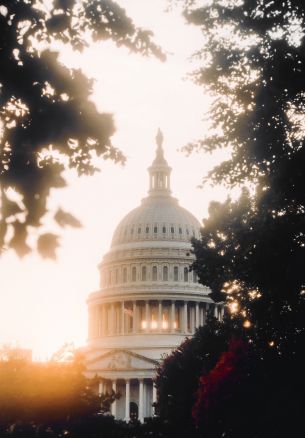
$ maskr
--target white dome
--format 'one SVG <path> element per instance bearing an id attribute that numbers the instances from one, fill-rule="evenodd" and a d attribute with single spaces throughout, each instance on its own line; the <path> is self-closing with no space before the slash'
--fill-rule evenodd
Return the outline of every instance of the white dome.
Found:
<path id="1" fill-rule="evenodd" d="M 165 160 L 162 145 L 162 135 L 159 130 L 156 140 L 158 145 L 156 156 L 149 170 L 149 189 L 148 196 L 142 200 L 141 205 L 128 213 L 118 225 L 114 233 L 110 249 L 99 264 L 100 278 L 100 288 L 88 297 L 89 327 L 87 352 L 88 376 L 99 376 L 102 380 L 99 392 L 108 391 L 111 387 L 122 394 L 121 398 L 113 404 L 112 413 L 116 418 L 129 420 L 131 402 L 139 407 L 138 418 L 142 421 L 153 414 L 152 404 L 155 399 L 153 381 L 155 374 L 155 367 L 163 355 L 168 354 L 186 338 L 193 335 L 197 327 L 204 324 L 208 314 L 212 313 L 219 318 L 221 314 L 221 306 L 213 304 L 209 296 L 209 289 L 199 283 L 196 274 L 188 269 L 194 260 L 190 241 L 192 237 L 200 238 L 200 223 L 190 212 L 179 206 L 178 201 L 170 195 L 170 168 Z"/>
<path id="2" fill-rule="evenodd" d="M 169 196 L 150 196 L 142 200 L 141 205 L 130 212 L 121 220 L 114 233 L 111 246 L 113 247 L 117 245 L 138 241 L 150 240 L 189 241 L 191 237 L 199 238 L 200 234 L 200 223 L 189 211 L 179 206 L 177 200 Z"/>

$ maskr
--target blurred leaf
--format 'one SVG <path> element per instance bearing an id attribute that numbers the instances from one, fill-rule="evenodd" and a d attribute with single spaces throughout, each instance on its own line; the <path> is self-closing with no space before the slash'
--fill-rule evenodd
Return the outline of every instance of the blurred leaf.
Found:
<path id="1" fill-rule="evenodd" d="M 56 251 L 59 245 L 59 236 L 52 233 L 45 233 L 40 236 L 37 241 L 37 249 L 40 255 L 44 258 L 52 259 L 56 259 Z"/>
<path id="2" fill-rule="evenodd" d="M 14 230 L 14 234 L 12 238 L 9 243 L 9 247 L 15 250 L 19 257 L 23 257 L 28 254 L 31 250 L 29 246 L 26 242 L 27 237 L 27 233 L 26 224 L 19 221 L 15 221 L 12 225 Z"/>
<path id="3" fill-rule="evenodd" d="M 62 227 L 65 227 L 66 225 L 77 228 L 83 227 L 80 221 L 71 214 L 67 212 L 66 212 L 60 208 L 59 208 L 56 213 L 54 217 L 55 221 Z"/>

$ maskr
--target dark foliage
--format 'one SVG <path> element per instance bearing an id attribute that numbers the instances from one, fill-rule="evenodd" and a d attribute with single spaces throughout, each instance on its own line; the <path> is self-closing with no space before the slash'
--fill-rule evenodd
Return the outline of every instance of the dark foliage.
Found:
<path id="1" fill-rule="evenodd" d="M 214 203 L 210 206 L 209 217 L 204 223 L 201 241 L 193 241 L 196 260 L 193 267 L 198 273 L 201 282 L 212 289 L 212 298 L 218 301 L 237 302 L 244 314 L 253 323 L 253 333 L 266 343 L 273 342 L 279 353 L 295 354 L 304 340 L 305 295 L 304 291 L 305 229 L 305 151 L 304 147 L 305 121 L 304 99 L 305 81 L 304 47 L 305 9 L 302 1 L 265 2 L 248 0 L 241 2 L 224 2 L 216 0 L 205 7 L 195 9 L 190 4 L 185 13 L 190 22 L 201 26 L 206 38 L 207 44 L 200 54 L 203 61 L 202 69 L 195 73 L 195 79 L 216 96 L 211 113 L 214 124 L 213 134 L 193 145 L 189 145 L 190 149 L 198 148 L 207 151 L 229 146 L 233 149 L 231 158 L 214 169 L 209 175 L 214 182 L 220 182 L 232 186 L 252 184 L 256 188 L 254 197 L 245 187 L 239 201 L 220 204 Z M 223 36 L 222 31 L 226 26 L 227 34 Z"/>
<path id="2" fill-rule="evenodd" d="M 74 0 L 56 0 L 52 2 L 17 0 L 1 0 L 0 5 L 0 119 L 1 125 L 0 142 L 0 187 L 1 191 L 0 248 L 13 248 L 21 257 L 31 250 L 27 238 L 30 227 L 39 227 L 47 209 L 47 200 L 51 189 L 64 187 L 66 183 L 62 173 L 65 168 L 75 169 L 79 175 L 95 173 L 94 157 L 99 156 L 119 162 L 125 161 L 123 155 L 110 142 L 115 129 L 111 114 L 100 113 L 89 99 L 93 84 L 80 70 L 68 69 L 58 61 L 58 54 L 52 48 L 52 43 L 59 42 L 81 51 L 92 41 L 111 39 L 118 45 L 145 55 L 154 55 L 164 59 L 161 50 L 151 42 L 151 33 L 137 28 L 119 5 L 111 0 L 92 0 L 81 2 Z M 43 257 L 54 257 L 58 237 L 49 233 L 38 237 L 38 250 Z M 79 226 L 79 222 L 61 210 L 54 212 L 56 221 L 61 225 Z M 13 189 L 20 197 L 19 201 L 12 197 L 9 189 Z"/>
<path id="3" fill-rule="evenodd" d="M 219 322 L 213 317 L 209 317 L 206 325 L 198 329 L 193 338 L 187 339 L 170 355 L 165 358 L 160 366 L 157 370 L 156 384 L 158 397 L 157 410 L 161 418 L 167 421 L 174 432 L 176 436 L 186 436 L 189 434 L 195 434 L 194 424 L 192 418 L 192 410 L 196 397 L 196 393 L 199 382 L 199 378 L 203 372 L 209 372 L 215 365 L 220 355 L 226 348 L 234 329 L 226 330 L 223 324 Z"/>
<path id="4" fill-rule="evenodd" d="M 229 438 L 241 438 L 245 436 L 252 438 L 266 438 L 270 437 L 283 438 L 287 436 L 297 436 L 302 427 L 304 413 L 304 379 L 302 379 L 300 364 L 295 363 L 293 367 L 289 361 L 280 357 L 275 351 L 259 351 L 245 340 L 233 338 L 229 344 L 228 350 L 223 353 L 214 368 L 208 373 L 203 373 L 197 393 L 197 398 L 193 411 L 193 416 L 198 428 L 199 436 L 203 438 L 216 438 L 225 436 Z"/>
<path id="5" fill-rule="evenodd" d="M 243 186 L 242 194 L 238 200 L 210 204 L 209 217 L 203 223 L 201 240 L 192 242 L 196 259 L 193 266 L 202 283 L 212 288 L 211 298 L 219 302 L 224 301 L 228 309 L 236 310 L 223 325 L 222 332 L 232 336 L 232 323 L 245 348 L 231 347 L 216 357 L 215 366 L 203 371 L 195 411 L 199 435 L 205 438 L 238 437 L 260 438 L 296 436 L 301 432 L 304 413 L 304 358 L 303 349 L 305 337 L 305 273 L 304 269 L 305 251 L 305 191 L 305 157 L 304 153 L 305 121 L 304 99 L 305 83 L 304 49 L 305 7 L 302 1 L 263 2 L 254 0 L 236 1 L 213 0 L 200 8 L 191 0 L 185 2 L 185 16 L 189 22 L 201 27 L 207 44 L 197 54 L 203 65 L 192 77 L 215 97 L 211 112 L 213 128 L 206 138 L 187 146 L 188 150 L 214 151 L 219 148 L 231 147 L 231 158 L 211 171 L 208 177 L 215 183 L 223 183 L 230 187 Z M 188 410 L 192 392 L 182 385 Z M 177 355 L 172 358 L 181 369 L 186 369 L 187 360 L 180 361 Z M 197 355 L 203 357 L 206 351 L 203 343 Z M 184 375 L 176 373 L 181 379 L 188 379 L 189 370 Z M 171 365 L 170 373 L 175 374 L 175 366 Z"/>

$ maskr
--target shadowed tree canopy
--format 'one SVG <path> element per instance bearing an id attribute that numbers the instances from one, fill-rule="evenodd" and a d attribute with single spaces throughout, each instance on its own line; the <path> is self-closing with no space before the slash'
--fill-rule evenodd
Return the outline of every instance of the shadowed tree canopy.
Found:
<path id="1" fill-rule="evenodd" d="M 201 27 L 205 40 L 205 46 L 196 54 L 202 62 L 201 68 L 194 72 L 194 80 L 215 97 L 211 110 L 212 128 L 207 137 L 187 146 L 189 150 L 213 151 L 219 148 L 231 147 L 231 158 L 213 169 L 208 176 L 214 183 L 223 183 L 230 187 L 243 187 L 242 196 L 235 202 L 228 200 L 225 204 L 212 203 L 210 207 L 209 218 L 204 223 L 201 241 L 194 241 L 195 262 L 193 266 L 203 284 L 210 286 L 213 299 L 233 304 L 252 323 L 253 335 L 273 345 L 281 353 L 295 354 L 304 338 L 305 296 L 305 272 L 304 268 L 305 252 L 305 150 L 304 146 L 305 130 L 305 7 L 302 1 L 263 2 L 258 0 L 230 1 L 214 0 L 201 7 L 196 6 L 196 2 L 190 1 L 185 3 L 185 15 L 190 23 Z"/>
<path id="2" fill-rule="evenodd" d="M 47 200 L 51 189 L 64 187 L 66 183 L 62 173 L 65 168 L 75 169 L 79 175 L 95 173 L 94 157 L 99 156 L 119 162 L 125 161 L 122 153 L 111 144 L 111 137 L 115 131 L 111 114 L 100 113 L 89 99 L 92 89 L 92 82 L 78 69 L 69 69 L 59 62 L 57 53 L 52 48 L 52 43 L 59 42 L 81 52 L 92 41 L 111 39 L 119 46 L 125 46 L 134 52 L 164 58 L 162 51 L 151 40 L 151 33 L 136 27 L 120 6 L 112 0 L 90 0 L 86 1 L 62 0 L 29 2 L 25 0 L 0 0 L 0 185 L 1 189 L 0 248 L 13 248 L 21 257 L 31 250 L 27 239 L 30 227 L 39 227 L 47 209 Z M 51 233 L 40 234 L 37 240 L 37 249 L 43 257 L 54 257 L 59 238 Z M 68 213 L 60 209 L 52 214 L 59 225 L 80 226 L 79 222 Z"/>
<path id="3" fill-rule="evenodd" d="M 196 399 L 196 392 L 198 387 L 200 375 L 204 372 L 208 373 L 216 364 L 221 354 L 226 348 L 232 332 L 210 315 L 206 325 L 198 329 L 193 338 L 187 339 L 175 350 L 163 360 L 157 370 L 156 382 L 158 399 L 157 410 L 161 418 L 167 421 L 172 431 L 172 436 L 195 436 L 194 423 L 192 417 L 192 409 Z"/>
<path id="4" fill-rule="evenodd" d="M 291 368 L 287 367 L 287 362 L 280 357 L 274 350 L 257 351 L 254 345 L 247 342 L 240 331 L 239 337 L 230 340 L 227 350 L 223 352 L 215 366 L 208 373 L 204 369 L 199 381 L 199 385 L 196 395 L 196 401 L 193 408 L 193 415 L 200 438 L 242 438 L 246 436 L 250 438 L 284 438 L 288 436 L 297 436 L 303 427 L 304 409 L 304 391 L 303 366 L 298 364 Z"/>

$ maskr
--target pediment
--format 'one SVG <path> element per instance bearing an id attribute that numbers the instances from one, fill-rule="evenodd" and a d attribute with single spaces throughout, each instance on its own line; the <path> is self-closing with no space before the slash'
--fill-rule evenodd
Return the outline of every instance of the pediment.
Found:
<path id="1" fill-rule="evenodd" d="M 88 361 L 87 364 L 87 368 L 91 371 L 99 371 L 103 370 L 112 371 L 144 370 L 150 370 L 154 369 L 158 362 L 154 360 L 127 350 L 113 350 Z"/>

